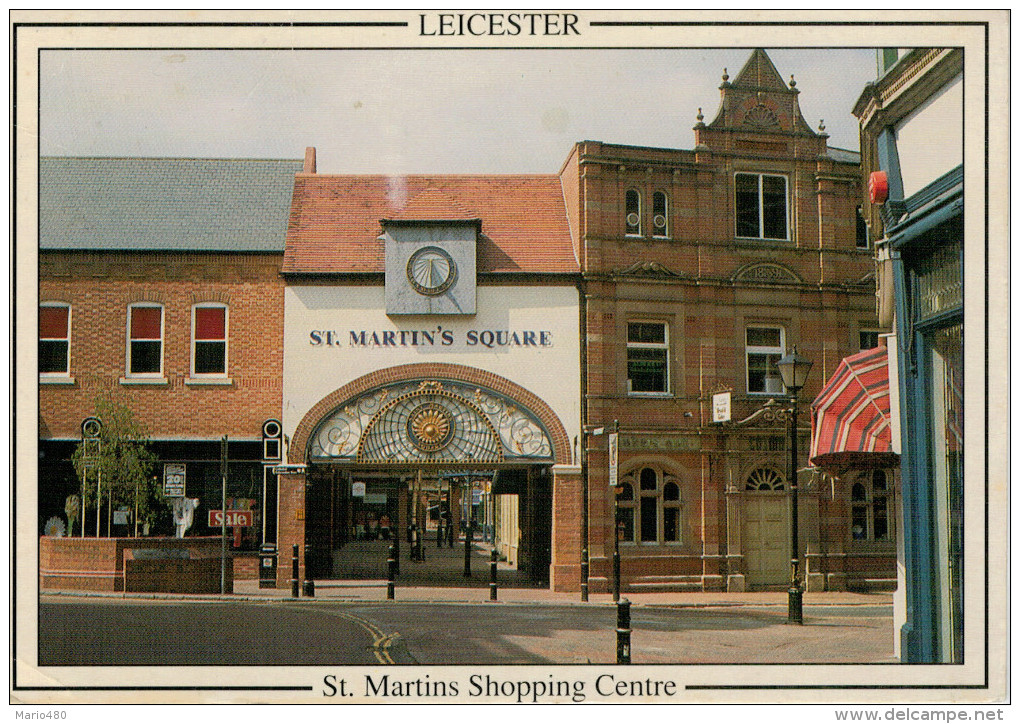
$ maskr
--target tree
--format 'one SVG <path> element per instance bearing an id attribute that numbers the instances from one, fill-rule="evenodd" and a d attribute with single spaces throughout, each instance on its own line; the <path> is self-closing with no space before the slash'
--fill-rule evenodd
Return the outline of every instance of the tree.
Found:
<path id="1" fill-rule="evenodd" d="M 147 432 L 144 426 L 135 420 L 131 410 L 124 404 L 111 398 L 99 398 L 94 402 L 95 414 L 101 424 L 97 444 L 83 440 L 76 448 L 72 456 L 72 462 L 83 487 L 82 525 L 97 519 L 93 517 L 98 506 L 101 521 L 105 516 L 107 536 L 110 534 L 110 518 L 113 508 L 123 505 L 136 512 L 136 522 L 152 522 L 166 507 L 161 487 L 155 475 L 157 457 L 151 450 Z"/>

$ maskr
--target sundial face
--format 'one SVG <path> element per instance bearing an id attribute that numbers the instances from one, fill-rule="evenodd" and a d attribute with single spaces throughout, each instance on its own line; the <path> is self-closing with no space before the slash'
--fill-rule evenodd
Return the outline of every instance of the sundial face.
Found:
<path id="1" fill-rule="evenodd" d="M 457 279 L 457 267 L 452 257 L 444 250 L 434 246 L 428 246 L 417 250 L 409 259 L 407 265 L 407 276 L 413 288 L 420 294 L 431 296 L 435 296 L 445 293 Z"/>

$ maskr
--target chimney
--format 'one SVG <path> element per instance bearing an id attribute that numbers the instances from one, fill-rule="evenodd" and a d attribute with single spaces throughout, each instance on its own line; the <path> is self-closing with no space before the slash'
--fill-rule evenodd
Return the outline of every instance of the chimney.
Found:
<path id="1" fill-rule="evenodd" d="M 306 147 L 303 168 L 303 173 L 316 174 L 316 151 L 315 147 Z"/>

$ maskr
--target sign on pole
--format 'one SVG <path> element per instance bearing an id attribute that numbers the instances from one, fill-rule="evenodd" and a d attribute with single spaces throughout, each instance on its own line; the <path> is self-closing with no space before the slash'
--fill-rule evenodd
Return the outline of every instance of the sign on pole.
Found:
<path id="1" fill-rule="evenodd" d="M 731 405 L 732 393 L 728 391 L 713 394 L 712 399 L 712 419 L 714 423 L 727 422 L 731 420 Z"/>
<path id="2" fill-rule="evenodd" d="M 164 496 L 172 498 L 185 496 L 186 479 L 186 464 L 180 463 L 168 463 L 164 465 Z"/>
<path id="3" fill-rule="evenodd" d="M 359 497 L 364 498 L 366 494 L 366 482 L 352 482 L 352 486 L 351 491 L 352 497 Z"/>
<path id="4" fill-rule="evenodd" d="M 609 434 L 608 440 L 609 442 L 609 482 L 610 487 L 616 487 L 618 483 L 618 442 L 619 434 L 615 432 Z"/>

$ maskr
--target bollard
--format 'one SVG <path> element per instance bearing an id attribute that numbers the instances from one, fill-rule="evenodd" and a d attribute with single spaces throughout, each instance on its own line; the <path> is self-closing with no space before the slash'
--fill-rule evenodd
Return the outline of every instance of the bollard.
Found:
<path id="1" fill-rule="evenodd" d="M 471 561 L 470 557 L 472 544 L 472 528 L 469 521 L 465 527 L 465 540 L 464 569 L 463 573 L 464 577 L 469 578 L 471 577 Z"/>
<path id="2" fill-rule="evenodd" d="M 436 544 L 437 548 L 442 548 L 444 535 L 443 530 L 443 523 L 441 519 L 440 519 L 437 526 L 437 531 Z"/>
<path id="3" fill-rule="evenodd" d="M 799 585 L 795 582 L 788 591 L 788 624 L 803 624 L 803 612 L 802 601 L 803 593 Z"/>
<path id="4" fill-rule="evenodd" d="M 292 568 L 291 591 L 292 598 L 299 598 L 299 550 L 298 545 L 294 544 L 292 551 Z"/>
<path id="5" fill-rule="evenodd" d="M 621 599 L 617 605 L 617 664 L 631 664 L 631 658 L 630 601 L 626 599 Z"/>
<path id="6" fill-rule="evenodd" d="M 394 600 L 395 596 L 395 585 L 396 567 L 397 563 L 395 547 L 391 544 L 388 549 L 387 582 L 387 600 Z"/>
<path id="7" fill-rule="evenodd" d="M 581 556 L 581 602 L 589 602 L 589 585 L 588 581 L 589 577 L 589 561 L 588 548 L 583 548 Z"/>
<path id="8" fill-rule="evenodd" d="M 490 581 L 489 585 L 490 589 L 490 601 L 497 601 L 497 565 L 498 556 L 497 551 L 494 547 L 491 552 L 490 563 Z"/>
<path id="9" fill-rule="evenodd" d="M 303 595 L 309 598 L 315 598 L 314 581 L 312 580 L 305 580 L 303 583 Z"/>

